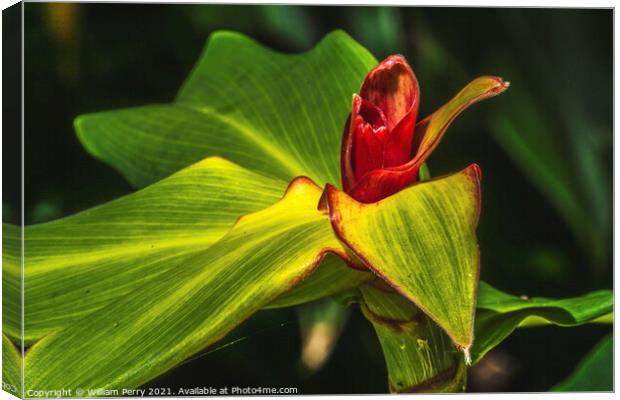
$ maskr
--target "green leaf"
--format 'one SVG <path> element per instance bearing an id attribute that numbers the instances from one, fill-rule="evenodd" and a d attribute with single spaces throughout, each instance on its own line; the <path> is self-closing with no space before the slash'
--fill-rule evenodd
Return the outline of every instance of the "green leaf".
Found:
<path id="1" fill-rule="evenodd" d="M 596 391 L 613 391 L 613 335 L 609 334 L 599 342 L 579 364 L 570 376 L 560 383 L 554 386 L 551 390 L 554 391 L 566 392 L 585 391 L 591 392 Z"/>
<path id="2" fill-rule="evenodd" d="M 53 331 L 79 320 L 113 300 L 133 291 L 147 280 L 177 266 L 222 237 L 230 228 L 238 217 L 279 201 L 287 183 L 258 175 L 220 158 L 208 158 L 138 192 L 70 217 L 48 223 L 25 227 L 25 341 L 31 342 Z M 4 225 L 3 280 L 6 285 L 3 292 L 4 332 L 15 338 L 20 338 L 19 292 L 19 228 Z"/>
<path id="3" fill-rule="evenodd" d="M 22 357 L 20 352 L 7 336 L 3 334 L 2 337 L 2 378 L 3 390 L 21 398 L 22 394 L 21 388 L 22 386 Z"/>
<path id="4" fill-rule="evenodd" d="M 106 307 L 77 321 L 69 327 L 46 336 L 31 348 L 26 357 L 26 389 L 40 389 L 54 387 L 92 389 L 119 389 L 136 387 L 171 368 L 225 336 L 234 327 L 309 275 L 317 266 L 322 256 L 329 250 L 345 257 L 345 251 L 333 233 L 327 215 L 316 210 L 321 190 L 306 178 L 297 178 L 290 186 L 282 200 L 270 207 L 244 217 L 217 243 L 187 260 L 173 270 L 160 274 Z"/>
<path id="5" fill-rule="evenodd" d="M 452 392 L 463 391 L 465 387 L 466 371 L 464 360 L 445 333 L 410 302 L 389 288 L 375 283 L 360 286 L 362 296 L 361 305 L 363 313 L 373 325 L 384 353 L 388 371 L 389 388 L 391 392 Z"/>
<path id="6" fill-rule="evenodd" d="M 513 296 L 500 291 L 481 281 L 479 289 L 478 310 L 475 326 L 476 339 L 472 351 L 472 357 L 475 363 L 479 360 L 491 349 L 499 344 L 519 326 L 532 317 L 537 317 L 537 325 L 542 320 L 549 324 L 554 324 L 560 326 L 575 326 L 592 322 L 612 312 L 613 308 L 613 293 L 608 290 L 598 290 L 579 297 L 565 299 L 531 298 Z"/>
<path id="7" fill-rule="evenodd" d="M 414 303 L 443 329 L 459 347 L 467 350 L 473 341 L 473 325 L 479 269 L 479 256 L 475 232 L 479 210 L 479 169 L 474 165 L 461 172 L 450 176 L 424 181 L 376 203 L 362 204 L 333 187 L 328 186 L 327 195 L 332 224 L 337 234 L 369 268 L 381 277 L 397 291 Z"/>
<path id="8" fill-rule="evenodd" d="M 90 114 L 79 117 L 75 124 L 80 139 L 89 152 L 118 169 L 134 186 L 144 186 L 209 155 L 220 155 L 248 169 L 288 181 L 300 175 L 308 176 L 321 185 L 327 182 L 339 182 L 340 141 L 344 124 L 350 108 L 351 94 L 358 90 L 366 74 L 377 62 L 371 54 L 341 30 L 327 35 L 312 51 L 297 55 L 287 55 L 273 51 L 240 34 L 229 32 L 217 32 L 212 35 L 202 56 L 173 103 Z"/>

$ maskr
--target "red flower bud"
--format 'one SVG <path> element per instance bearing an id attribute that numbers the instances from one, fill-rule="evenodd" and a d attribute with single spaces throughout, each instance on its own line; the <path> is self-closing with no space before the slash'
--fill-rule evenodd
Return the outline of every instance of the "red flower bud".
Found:
<path id="1" fill-rule="evenodd" d="M 341 172 L 344 191 L 360 202 L 368 203 L 377 201 L 391 195 L 416 182 L 419 168 L 434 149 L 453 120 L 470 105 L 483 99 L 502 93 L 509 84 L 496 76 L 484 76 L 474 80 L 455 96 L 452 100 L 416 125 L 420 94 L 417 78 L 404 58 L 397 54 L 385 59 L 368 74 L 360 90 L 360 95 L 354 95 L 352 109 L 345 125 L 341 153 Z"/>
<path id="2" fill-rule="evenodd" d="M 410 160 L 411 154 L 412 137 L 419 104 L 419 85 L 413 72 L 403 57 L 398 55 L 394 55 L 387 58 L 369 73 L 358 95 L 353 96 L 353 108 L 345 127 L 342 151 L 342 175 L 344 191 L 350 192 L 356 183 L 369 172 L 387 167 L 399 166 Z"/>

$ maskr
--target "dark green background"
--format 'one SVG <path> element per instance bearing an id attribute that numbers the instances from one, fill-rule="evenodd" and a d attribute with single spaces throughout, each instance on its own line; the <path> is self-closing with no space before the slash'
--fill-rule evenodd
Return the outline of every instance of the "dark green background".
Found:
<path id="1" fill-rule="evenodd" d="M 472 108 L 458 119 L 428 163 L 433 174 L 445 174 L 477 161 L 483 171 L 483 210 L 479 230 L 483 279 L 504 290 L 516 294 L 568 297 L 612 285 L 611 257 L 613 76 L 612 41 L 613 14 L 611 10 L 443 8 L 225 6 L 192 5 L 25 4 L 25 223 L 43 222 L 91 207 L 133 191 L 120 174 L 85 153 L 74 134 L 72 120 L 81 113 L 170 101 L 198 57 L 210 32 L 220 28 L 244 32 L 269 46 L 286 52 L 307 50 L 326 33 L 337 28 L 344 29 L 380 59 L 392 53 L 405 54 L 416 73 L 422 90 L 420 115 L 425 116 L 444 103 L 472 78 L 484 74 L 500 75 L 513 83 L 508 93 Z M 248 337 L 238 343 L 200 357 L 159 378 L 151 386 L 178 387 L 238 385 L 299 387 L 300 393 L 381 393 L 387 390 L 384 362 L 372 328 L 355 308 L 331 359 L 324 369 L 306 378 L 297 369 L 300 348 L 297 316 L 294 310 L 263 312 L 235 331 L 229 339 Z M 568 375 L 583 356 L 611 327 L 588 326 L 571 329 L 549 327 L 517 331 L 470 374 L 470 390 L 544 391 Z M 576 199 L 580 212 L 577 225 L 566 222 L 578 214 L 562 213 L 539 180 L 543 163 L 556 159 L 568 171 L 571 198 Z M 500 145 L 506 122 L 512 125 L 529 147 L 539 150 L 526 169 L 516 161 L 524 152 Z M 19 195 L 8 192 L 3 200 L 3 221 L 18 222 Z M 18 161 L 17 154 L 5 154 L 5 166 Z M 499 365 L 500 375 L 489 372 Z"/>

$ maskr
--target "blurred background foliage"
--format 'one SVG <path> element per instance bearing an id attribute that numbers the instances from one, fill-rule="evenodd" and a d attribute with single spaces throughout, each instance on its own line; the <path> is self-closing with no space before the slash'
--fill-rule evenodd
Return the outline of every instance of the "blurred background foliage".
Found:
<path id="1" fill-rule="evenodd" d="M 424 117 L 450 98 L 471 79 L 484 74 L 499 75 L 512 82 L 510 90 L 498 98 L 473 107 L 458 119 L 428 163 L 433 176 L 449 173 L 476 161 L 483 169 L 483 210 L 479 230 L 482 278 L 501 289 L 518 295 L 566 297 L 612 286 L 612 180 L 613 72 L 612 11 L 599 9 L 421 8 L 298 6 L 254 6 L 25 3 L 25 206 L 26 224 L 44 222 L 83 210 L 133 191 L 123 177 L 85 152 L 74 135 L 72 120 L 81 113 L 170 101 L 200 54 L 209 34 L 218 29 L 237 30 L 279 51 L 296 52 L 310 49 L 324 34 L 336 28 L 344 29 L 380 59 L 395 52 L 405 55 L 416 73 L 422 90 L 420 115 Z M 148 385 L 178 387 L 238 385 L 299 387 L 300 393 L 385 393 L 387 381 L 383 357 L 373 329 L 357 310 L 344 311 L 330 303 L 325 306 L 308 305 L 307 309 L 263 311 L 237 329 L 223 347 L 207 351 Z M 608 326 L 594 325 L 571 329 L 548 327 L 519 330 L 470 371 L 469 391 L 545 391 L 569 376 L 582 358 L 612 329 Z M 18 222 L 19 193 L 4 193 L 3 221 Z M 330 348 L 338 341 L 330 358 L 308 362 L 307 347 L 319 340 Z"/>

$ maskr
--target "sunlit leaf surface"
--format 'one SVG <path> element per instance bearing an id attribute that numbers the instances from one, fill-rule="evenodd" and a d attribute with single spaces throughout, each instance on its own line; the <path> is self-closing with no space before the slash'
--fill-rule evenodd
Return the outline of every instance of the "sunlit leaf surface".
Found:
<path id="1" fill-rule="evenodd" d="M 25 230 L 25 340 L 31 342 L 59 328 L 78 320 L 115 299 L 134 290 L 152 277 L 172 268 L 208 247 L 224 235 L 238 217 L 268 206 L 277 201 L 283 194 L 288 183 L 259 175 L 220 158 L 211 158 L 198 163 L 138 192 L 70 217 L 43 224 L 28 226 Z M 20 266 L 20 239 L 19 228 L 4 224 L 3 229 L 4 240 L 3 263 L 3 308 L 4 313 L 3 330 L 13 338 L 20 338 L 19 294 Z"/>
<path id="2" fill-rule="evenodd" d="M 190 356 L 220 339 L 239 323 L 310 274 L 327 250 L 344 254 L 344 250 L 334 235 L 327 216 L 315 209 L 322 190 L 306 178 L 299 178 L 292 183 L 283 199 L 271 207 L 242 218 L 224 238 L 208 249 L 185 261 L 176 268 L 153 278 L 123 297 L 65 329 L 46 336 L 31 348 L 26 358 L 26 389 L 53 387 L 93 389 L 135 387 L 175 366 Z"/>

